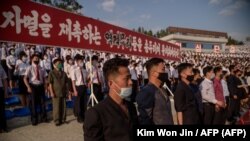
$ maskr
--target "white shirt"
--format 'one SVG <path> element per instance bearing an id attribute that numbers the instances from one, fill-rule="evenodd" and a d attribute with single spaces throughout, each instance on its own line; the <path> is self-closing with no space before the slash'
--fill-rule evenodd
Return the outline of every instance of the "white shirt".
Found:
<path id="1" fill-rule="evenodd" d="M 39 66 L 38 65 L 39 72 L 39 76 L 40 80 L 37 80 L 36 73 L 37 66 L 33 64 L 32 65 L 28 67 L 25 73 L 25 76 L 29 78 L 29 83 L 37 85 L 44 84 L 45 80 L 47 76 L 47 74 L 45 70 Z"/>
<path id="2" fill-rule="evenodd" d="M 130 73 L 131 75 L 131 79 L 134 80 L 138 80 L 138 78 L 137 74 L 138 74 L 136 69 L 135 68 L 131 68 Z"/>
<path id="3" fill-rule="evenodd" d="M 92 82 L 95 84 L 103 84 L 103 75 L 100 69 L 96 67 L 92 67 L 93 76 L 92 74 L 93 78 L 92 76 Z M 92 75 L 89 75 L 89 79 L 91 76 Z M 98 79 L 99 76 L 99 81 Z"/>
<path id="4" fill-rule="evenodd" d="M 250 85 L 250 76 L 248 76 L 247 79 L 247 84 Z"/>
<path id="5" fill-rule="evenodd" d="M 0 66 L 0 87 L 4 87 L 3 86 L 2 80 L 7 79 L 7 77 L 6 73 L 1 65 Z"/>
<path id="6" fill-rule="evenodd" d="M 72 57 L 72 51 L 70 50 L 71 51 L 67 50 L 64 50 L 62 54 L 63 54 L 63 57 L 66 61 L 66 56 L 70 55 L 68 56 Z"/>
<path id="7" fill-rule="evenodd" d="M 67 77 L 71 79 L 71 77 L 74 67 L 74 65 L 72 65 L 65 63 L 64 66 L 64 71 L 67 75 Z"/>
<path id="8" fill-rule="evenodd" d="M 9 55 L 8 57 L 7 55 L 6 62 L 6 63 L 9 69 L 15 69 L 13 68 L 11 67 L 16 65 L 16 60 L 17 60 L 15 56 L 11 55 Z"/>
<path id="9" fill-rule="evenodd" d="M 19 59 L 20 60 L 17 60 L 16 66 L 15 73 L 21 76 L 25 75 L 25 73 L 29 65 L 28 63 L 24 62 L 23 61 Z"/>
<path id="10" fill-rule="evenodd" d="M 207 102 L 215 104 L 217 103 L 217 101 L 215 97 L 215 93 L 213 85 L 213 82 L 210 80 L 206 78 L 205 78 L 200 85 L 200 89 L 202 97 L 202 99 L 203 103 L 207 103 Z"/>
<path id="11" fill-rule="evenodd" d="M 77 66 L 73 67 L 71 75 L 71 80 L 74 81 L 75 81 L 75 85 L 77 86 L 86 85 L 87 81 L 87 74 L 88 74 L 86 70 L 82 68 L 78 67 L 80 66 Z M 81 73 L 82 70 L 82 75 Z M 82 77 L 83 74 L 83 79 Z"/>
<path id="12" fill-rule="evenodd" d="M 177 69 L 174 69 L 172 72 L 172 77 L 174 78 L 178 78 L 179 76 L 178 77 L 178 73 Z"/>
<path id="13" fill-rule="evenodd" d="M 144 79 L 148 79 L 148 74 L 145 68 L 142 72 L 142 76 Z"/>
<path id="14" fill-rule="evenodd" d="M 48 59 L 45 60 L 45 59 L 41 61 L 41 67 L 45 69 L 46 70 L 51 70 L 51 61 Z"/>
<path id="15" fill-rule="evenodd" d="M 221 81 L 223 90 L 223 95 L 226 96 L 224 97 L 229 96 L 229 92 L 227 83 L 223 78 Z"/>

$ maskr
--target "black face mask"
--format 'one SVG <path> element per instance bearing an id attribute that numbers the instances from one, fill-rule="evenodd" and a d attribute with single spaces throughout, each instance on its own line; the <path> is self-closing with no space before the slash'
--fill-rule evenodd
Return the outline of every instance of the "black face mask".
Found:
<path id="1" fill-rule="evenodd" d="M 162 82 L 164 82 L 168 81 L 168 73 L 161 73 L 157 72 L 159 73 L 158 79 Z"/>
<path id="2" fill-rule="evenodd" d="M 194 79 L 194 75 L 190 75 L 189 77 L 188 75 L 186 79 L 190 82 L 192 82 Z"/>
<path id="3" fill-rule="evenodd" d="M 39 63 L 39 61 L 34 61 L 34 62 L 37 66 Z"/>

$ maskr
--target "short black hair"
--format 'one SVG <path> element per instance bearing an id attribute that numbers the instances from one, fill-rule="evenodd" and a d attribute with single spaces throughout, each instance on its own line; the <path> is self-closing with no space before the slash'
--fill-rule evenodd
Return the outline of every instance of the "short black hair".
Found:
<path id="1" fill-rule="evenodd" d="M 27 57 L 27 54 L 23 51 L 22 50 L 19 54 L 19 59 L 22 59 L 23 56 Z"/>
<path id="2" fill-rule="evenodd" d="M 119 71 L 119 67 L 128 67 L 129 63 L 130 62 L 126 59 L 120 58 L 113 58 L 109 60 L 108 60 L 104 63 L 103 70 L 104 76 L 106 80 L 107 81 L 110 75 L 117 74 Z"/>
<path id="3" fill-rule="evenodd" d="M 81 60 L 83 60 L 83 56 L 79 54 L 77 54 L 74 58 L 76 61 Z"/>
<path id="4" fill-rule="evenodd" d="M 52 63 L 55 64 L 58 62 L 62 62 L 63 61 L 59 58 L 55 58 L 57 59 L 54 59 Z"/>
<path id="5" fill-rule="evenodd" d="M 213 69 L 213 67 L 211 66 L 207 66 L 203 69 L 203 73 L 205 77 L 207 73 L 212 71 Z"/>
<path id="6" fill-rule="evenodd" d="M 223 78 L 228 72 L 224 70 L 223 69 L 222 73 Z"/>
<path id="7" fill-rule="evenodd" d="M 66 61 L 70 60 L 71 59 L 72 59 L 70 55 L 67 55 L 66 57 Z"/>
<path id="8" fill-rule="evenodd" d="M 192 68 L 194 66 L 192 64 L 188 63 L 182 63 L 180 64 L 179 64 L 177 68 L 179 76 L 185 69 L 189 68 Z"/>
<path id="9" fill-rule="evenodd" d="M 230 65 L 229 68 L 230 73 L 235 67 L 235 65 Z"/>
<path id="10" fill-rule="evenodd" d="M 98 61 L 98 59 L 99 59 L 97 55 L 93 55 L 91 59 L 93 60 L 91 61 Z"/>
<path id="11" fill-rule="evenodd" d="M 165 61 L 163 59 L 159 58 L 152 58 L 145 63 L 145 64 L 148 74 L 154 66 L 156 66 L 161 63 L 165 63 Z"/>
<path id="12" fill-rule="evenodd" d="M 195 69 L 195 68 L 192 70 L 194 75 L 199 74 L 200 74 L 200 73 L 199 69 Z"/>
<path id="13" fill-rule="evenodd" d="M 221 68 L 223 67 L 215 67 L 213 71 L 214 71 L 215 74 L 223 69 Z"/>
<path id="14" fill-rule="evenodd" d="M 35 52 L 31 57 L 31 61 L 34 57 L 38 57 L 40 59 L 41 58 L 41 54 L 39 52 Z"/>

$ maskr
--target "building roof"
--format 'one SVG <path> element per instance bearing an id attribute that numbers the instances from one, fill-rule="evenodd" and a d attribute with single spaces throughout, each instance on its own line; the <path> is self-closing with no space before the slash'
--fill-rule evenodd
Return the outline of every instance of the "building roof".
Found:
<path id="1" fill-rule="evenodd" d="M 175 27 L 171 27 L 171 26 L 167 28 L 167 31 L 170 35 L 171 33 L 175 33 L 179 32 L 177 33 L 188 34 L 192 34 L 199 35 L 210 36 L 219 37 L 223 37 L 227 38 L 227 36 L 228 38 L 227 33 L 223 32 L 209 31 L 205 30 L 193 29 L 189 28 Z"/>

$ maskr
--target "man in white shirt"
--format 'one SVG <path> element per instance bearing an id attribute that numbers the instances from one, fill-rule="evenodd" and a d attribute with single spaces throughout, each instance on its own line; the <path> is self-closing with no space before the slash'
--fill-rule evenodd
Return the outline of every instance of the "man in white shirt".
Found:
<path id="1" fill-rule="evenodd" d="M 131 102 L 135 102 L 136 94 L 137 96 L 138 88 L 139 87 L 138 84 L 139 84 L 138 79 L 138 73 L 136 67 L 137 69 L 137 64 L 135 61 L 132 65 L 132 69 L 131 67 L 130 71 L 132 82 L 132 91 L 131 98 Z"/>
<path id="2" fill-rule="evenodd" d="M 85 111 L 87 107 L 86 103 L 87 99 L 86 91 L 87 89 L 87 71 L 83 68 L 84 66 L 83 60 L 83 56 L 82 56 L 78 54 L 78 55 L 75 56 L 75 59 L 76 63 L 74 68 L 72 71 L 71 75 L 72 85 L 74 93 L 73 97 L 74 109 L 73 109 L 75 117 L 77 117 L 77 121 L 80 123 L 82 123 L 84 120 Z"/>
<path id="3" fill-rule="evenodd" d="M 178 71 L 175 64 L 174 66 L 173 64 L 173 69 L 171 73 L 172 75 L 172 77 L 171 77 L 173 81 L 173 92 L 175 92 L 178 82 L 178 78 L 179 76 Z"/>
<path id="4" fill-rule="evenodd" d="M 147 85 L 149 80 L 148 79 L 148 74 L 146 69 L 144 65 L 142 73 L 143 82 L 144 84 L 143 83 L 144 86 Z"/>
<path id="5" fill-rule="evenodd" d="M 104 81 L 103 76 L 102 71 L 101 71 L 99 67 L 100 67 L 99 60 L 98 56 L 94 55 L 93 57 L 92 55 L 92 71 L 93 75 L 92 76 L 93 90 L 94 94 L 98 101 L 99 102 L 103 100 L 104 96 L 102 92 L 102 87 L 104 84 L 103 79 Z M 91 75 L 89 73 L 88 79 L 90 80 Z"/>
<path id="6" fill-rule="evenodd" d="M 228 72 L 227 71 L 223 71 L 222 73 L 222 77 L 221 81 L 223 90 L 223 94 L 225 97 L 226 103 L 228 107 L 229 104 L 229 92 L 227 83 L 226 79 L 228 75 Z"/>
<path id="7" fill-rule="evenodd" d="M 200 89 L 202 97 L 203 106 L 204 108 L 204 112 L 203 123 L 206 125 L 211 125 L 213 122 L 213 120 L 215 112 L 215 105 L 219 105 L 217 106 L 222 107 L 224 106 L 224 103 L 221 101 L 216 100 L 215 95 L 215 93 L 213 83 L 211 80 L 214 78 L 213 67 L 209 66 L 208 66 L 203 69 L 203 73 L 205 76 L 205 78 L 200 85 Z"/>
<path id="8" fill-rule="evenodd" d="M 25 73 L 24 81 L 27 88 L 28 93 L 30 94 L 31 102 L 30 109 L 31 113 L 31 117 L 32 125 L 34 126 L 38 124 L 38 112 L 37 110 L 39 106 L 40 108 L 40 114 L 42 122 L 47 122 L 47 118 L 45 100 L 45 95 L 46 81 L 47 74 L 45 70 L 39 66 L 39 59 L 40 55 L 38 53 L 34 53 L 31 57 L 32 65 L 28 67 Z"/>

